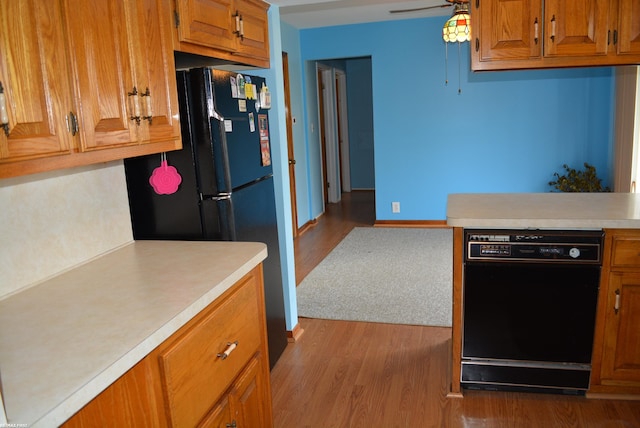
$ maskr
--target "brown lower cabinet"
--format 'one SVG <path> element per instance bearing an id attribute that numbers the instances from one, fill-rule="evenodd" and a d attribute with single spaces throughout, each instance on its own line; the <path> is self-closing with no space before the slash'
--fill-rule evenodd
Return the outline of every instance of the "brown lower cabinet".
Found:
<path id="1" fill-rule="evenodd" d="M 121 426 L 197 427 L 272 427 L 271 391 L 269 379 L 262 271 L 260 264 L 220 297 L 159 346 L 66 422 L 65 427 Z"/>
<path id="2" fill-rule="evenodd" d="M 606 231 L 603 266 L 595 336 L 590 395 L 627 394 L 640 399 L 640 230 L 611 229 Z"/>

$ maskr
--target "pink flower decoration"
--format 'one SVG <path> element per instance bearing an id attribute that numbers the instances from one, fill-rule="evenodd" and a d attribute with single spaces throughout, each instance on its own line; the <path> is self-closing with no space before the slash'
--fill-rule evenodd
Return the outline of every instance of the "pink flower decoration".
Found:
<path id="1" fill-rule="evenodd" d="M 168 166 L 167 160 L 162 160 L 160 166 L 154 169 L 153 173 L 149 179 L 149 183 L 157 194 L 172 194 L 176 192 L 182 180 L 182 178 L 174 166 Z"/>

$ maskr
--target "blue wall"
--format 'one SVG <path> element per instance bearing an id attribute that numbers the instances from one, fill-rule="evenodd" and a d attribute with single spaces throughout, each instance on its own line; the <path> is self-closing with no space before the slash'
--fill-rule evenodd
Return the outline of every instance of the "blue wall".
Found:
<path id="1" fill-rule="evenodd" d="M 459 192 L 545 192 L 550 190 L 547 183 L 564 163 L 580 168 L 584 161 L 595 165 L 605 184 L 610 184 L 613 111 L 613 72 L 611 68 L 592 68 L 472 73 L 469 64 L 469 44 L 461 45 L 459 84 L 463 92 L 458 95 L 458 45 L 449 46 L 448 76 L 449 84 L 445 85 L 445 46 L 441 39 L 442 17 L 288 31 L 282 43 L 283 49 L 299 42 L 301 83 L 296 95 L 304 109 L 305 171 L 306 190 L 298 186 L 299 202 L 306 200 L 307 207 L 298 206 L 298 220 L 301 225 L 321 214 L 322 210 L 315 82 L 315 61 L 370 56 L 372 71 L 376 206 L 376 220 L 445 220 L 447 194 Z M 391 201 L 401 202 L 401 214 L 391 214 Z M 309 192 L 303 199 L 299 193 L 305 191 Z"/>
<path id="2" fill-rule="evenodd" d="M 282 50 L 287 53 L 288 59 L 290 102 L 290 112 L 293 122 L 292 127 L 294 151 L 296 163 L 295 172 L 297 220 L 300 227 L 312 217 L 311 204 L 309 198 L 313 193 L 309 185 L 309 163 L 308 148 L 305 137 L 303 83 L 303 64 L 301 60 L 301 50 L 298 30 L 285 22 L 281 22 Z"/>
<path id="3" fill-rule="evenodd" d="M 270 68 L 262 70 L 251 70 L 250 74 L 254 74 L 266 78 L 272 97 L 272 106 L 269 112 L 269 129 L 271 148 L 271 155 L 274 179 L 274 186 L 282 276 L 283 276 L 283 291 L 286 327 L 290 332 L 298 323 L 297 301 L 296 296 L 295 266 L 290 193 L 289 186 L 287 138 L 282 55 L 282 38 L 280 30 L 279 7 L 273 6 L 269 8 L 270 46 Z"/>
<path id="4" fill-rule="evenodd" d="M 374 150 L 373 125 L 373 102 L 372 85 L 371 58 L 359 58 L 346 61 L 347 89 L 348 133 L 349 137 L 350 171 L 351 185 L 352 189 L 374 189 L 375 185 Z"/>

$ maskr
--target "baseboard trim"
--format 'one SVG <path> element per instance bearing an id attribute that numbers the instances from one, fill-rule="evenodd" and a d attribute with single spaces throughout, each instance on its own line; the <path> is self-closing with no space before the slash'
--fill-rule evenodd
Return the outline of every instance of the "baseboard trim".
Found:
<path id="1" fill-rule="evenodd" d="M 411 228 L 452 228 L 446 224 L 446 220 L 377 220 L 374 225 L 374 227 L 388 227 Z"/>
<path id="2" fill-rule="evenodd" d="M 310 229 L 314 227 L 318 224 L 318 220 L 317 218 L 311 220 L 307 222 L 301 227 L 299 228 L 297 232 L 297 236 L 299 236 L 303 234 Z"/>
<path id="3" fill-rule="evenodd" d="M 640 400 L 640 395 L 636 394 L 628 394 L 606 393 L 594 393 L 587 391 L 586 398 L 591 399 L 621 400 L 634 401 Z"/>
<path id="4" fill-rule="evenodd" d="M 298 341 L 304 332 L 305 331 L 301 328 L 299 323 L 294 326 L 294 327 L 291 331 L 287 331 L 287 338 L 288 342 L 294 342 Z"/>

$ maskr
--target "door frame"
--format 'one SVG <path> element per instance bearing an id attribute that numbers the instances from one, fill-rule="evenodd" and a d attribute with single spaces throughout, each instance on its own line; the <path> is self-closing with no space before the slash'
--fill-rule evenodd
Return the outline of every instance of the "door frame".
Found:
<path id="1" fill-rule="evenodd" d="M 298 234 L 298 225 L 297 202 L 296 191 L 295 168 L 296 163 L 294 150 L 293 129 L 293 124 L 291 112 L 290 87 L 288 57 L 288 53 L 283 51 L 282 56 L 284 84 L 285 106 L 287 137 L 288 165 L 288 170 L 290 185 L 290 197 L 292 220 L 292 230 L 294 240 Z"/>

